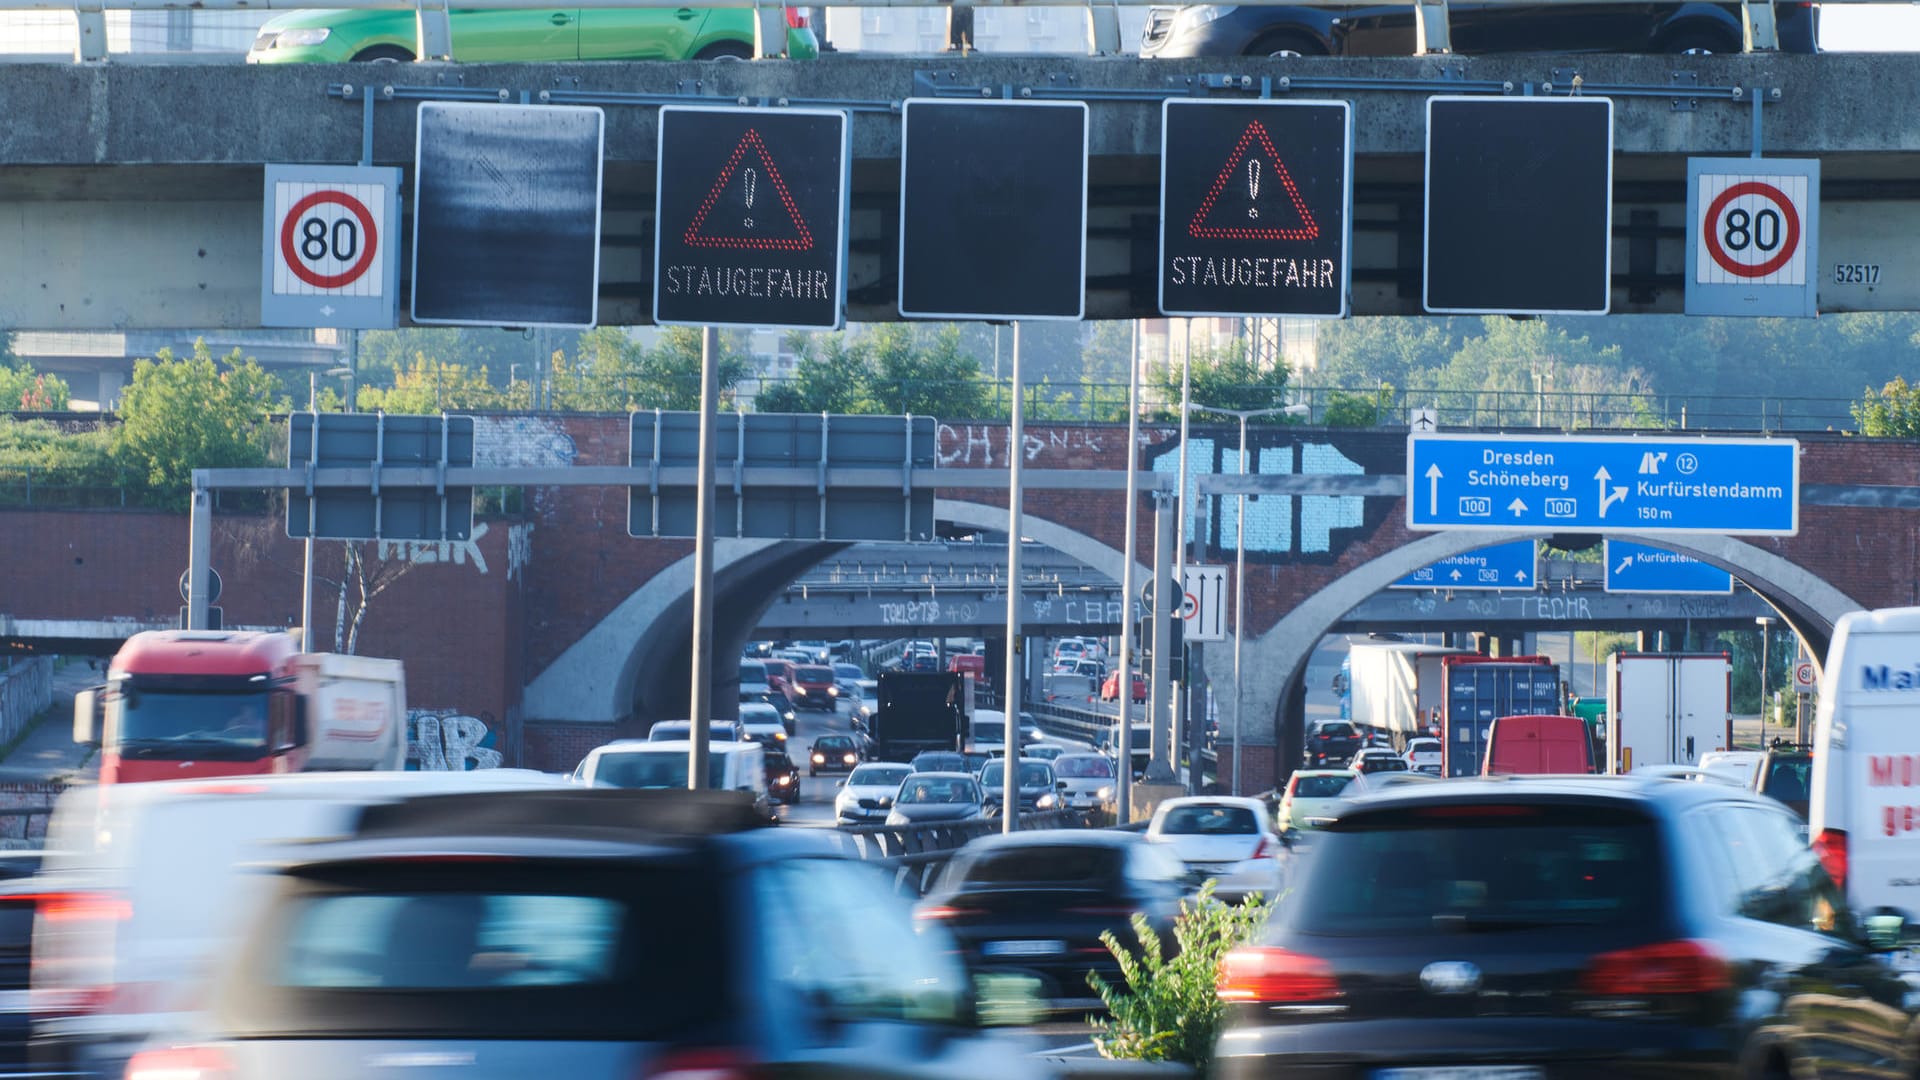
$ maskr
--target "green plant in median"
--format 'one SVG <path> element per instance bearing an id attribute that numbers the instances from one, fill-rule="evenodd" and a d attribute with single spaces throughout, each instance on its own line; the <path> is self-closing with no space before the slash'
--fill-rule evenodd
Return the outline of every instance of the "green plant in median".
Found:
<path id="1" fill-rule="evenodd" d="M 1191 899 L 1182 901 L 1174 926 L 1174 954 L 1168 957 L 1164 942 L 1143 916 L 1136 914 L 1131 921 L 1139 950 L 1124 946 L 1112 932 L 1102 933 L 1102 940 L 1119 964 L 1125 988 L 1109 984 L 1096 973 L 1087 979 L 1108 1010 L 1109 1017 L 1096 1020 L 1095 1045 L 1104 1057 L 1192 1064 L 1204 1078 L 1225 1010 L 1215 993 L 1218 964 L 1229 950 L 1250 940 L 1267 919 L 1273 903 L 1254 895 L 1240 905 L 1229 905 L 1214 899 L 1211 880 Z"/>

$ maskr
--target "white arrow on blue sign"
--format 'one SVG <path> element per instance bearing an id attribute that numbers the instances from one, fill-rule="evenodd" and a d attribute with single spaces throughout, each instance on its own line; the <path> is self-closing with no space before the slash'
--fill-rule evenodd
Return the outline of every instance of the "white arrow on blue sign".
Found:
<path id="1" fill-rule="evenodd" d="M 1461 434 L 1410 435 L 1408 459 L 1408 528 L 1417 530 L 1520 529 L 1614 533 L 1709 532 L 1725 535 L 1795 535 L 1798 523 L 1799 445 L 1792 439 L 1656 439 L 1579 436 L 1520 436 Z"/>
<path id="2" fill-rule="evenodd" d="M 1651 546 L 1620 540 L 1608 539 L 1602 544 L 1606 567 L 1604 586 L 1607 593 L 1651 593 L 1730 594 L 1733 590 L 1733 580 L 1730 572 L 1682 554 Z"/>
<path id="3" fill-rule="evenodd" d="M 1522 540 L 1487 547 L 1446 558 L 1415 571 L 1387 586 L 1394 589 L 1512 590 L 1530 590 L 1535 586 L 1536 563 L 1536 541 Z"/>

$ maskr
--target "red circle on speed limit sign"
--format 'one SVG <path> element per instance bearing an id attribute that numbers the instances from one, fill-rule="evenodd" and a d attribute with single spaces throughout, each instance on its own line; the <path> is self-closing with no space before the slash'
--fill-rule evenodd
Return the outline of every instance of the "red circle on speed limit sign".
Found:
<path id="1" fill-rule="evenodd" d="M 1713 262 L 1730 274 L 1746 278 L 1763 277 L 1785 267 L 1798 251 L 1801 232 L 1800 219 L 1791 199 L 1775 185 L 1759 181 L 1746 181 L 1730 185 L 1714 199 L 1701 219 L 1705 247 Z M 1733 245 L 1735 252 L 1758 246 L 1763 252 L 1771 249 L 1761 246 L 1763 217 L 1773 215 L 1777 220 L 1773 241 L 1777 251 L 1759 263 L 1743 262 L 1727 249 L 1733 236 L 1741 236 L 1745 241 Z M 1743 196 L 1755 196 L 1773 205 L 1751 215 L 1740 209 L 1729 210 L 1729 204 Z M 1729 240 L 1722 242 L 1722 213 L 1730 214 L 1725 229 Z M 1733 213 L 1746 216 L 1744 223 L 1732 221 Z"/>
<path id="2" fill-rule="evenodd" d="M 358 281 L 373 264 L 378 244 L 378 231 L 372 214 L 359 199 L 338 190 L 322 190 L 309 194 L 294 204 L 283 219 L 280 232 L 280 250 L 288 269 L 302 281 L 316 288 L 339 288 Z M 308 217 L 309 211 L 328 205 L 339 205 L 350 215 L 327 219 L 317 215 Z M 349 263 L 345 270 L 330 274 L 315 269 L 313 265 L 330 263 Z M 318 253 L 309 255 L 315 244 L 319 247 Z M 319 226 L 317 231 L 309 228 L 307 222 Z"/>

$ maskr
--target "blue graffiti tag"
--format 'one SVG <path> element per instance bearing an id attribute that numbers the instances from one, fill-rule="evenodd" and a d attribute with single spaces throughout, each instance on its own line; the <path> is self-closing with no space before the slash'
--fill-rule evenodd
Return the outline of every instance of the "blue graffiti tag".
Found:
<path id="1" fill-rule="evenodd" d="M 1364 526 L 1364 498 L 1357 496 L 1265 496 L 1250 496 L 1247 501 L 1246 551 L 1251 555 L 1283 555 L 1291 553 L 1326 556 L 1335 553 L 1335 531 Z M 1240 499 L 1229 497 L 1213 499 L 1207 507 L 1199 502 L 1196 477 L 1205 473 L 1238 473 L 1240 466 L 1239 450 L 1232 442 L 1218 443 L 1214 437 L 1195 435 L 1190 440 L 1188 502 L 1196 517 L 1188 524 L 1193 539 L 1214 556 L 1233 550 Z M 1329 443 L 1299 443 L 1299 472 L 1308 475 L 1362 475 L 1366 468 Z M 1289 475 L 1296 472 L 1294 445 L 1252 447 L 1250 454 L 1260 475 Z M 1177 439 L 1149 449 L 1149 468 L 1158 474 L 1177 474 L 1180 454 Z"/>

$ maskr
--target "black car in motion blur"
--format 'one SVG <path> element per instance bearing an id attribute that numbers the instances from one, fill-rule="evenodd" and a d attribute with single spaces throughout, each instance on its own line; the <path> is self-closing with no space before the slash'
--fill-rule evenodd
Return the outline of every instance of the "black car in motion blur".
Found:
<path id="1" fill-rule="evenodd" d="M 1508 778 L 1413 785 L 1355 802 L 1319 835 L 1298 889 L 1278 910 L 1259 944 L 1234 950 L 1220 967 L 1218 994 L 1229 1005 L 1214 1074 L 1223 1077 L 1483 1076 L 1517 1080 L 1569 1077 L 1750 1077 L 1913 1076 L 1917 1060 L 1905 986 L 1865 942 L 1789 811 L 1768 800 L 1722 785 L 1625 778 Z"/>
<path id="2" fill-rule="evenodd" d="M 974 1028 L 973 988 L 944 935 L 917 933 L 909 909 L 875 870 L 841 855 L 843 839 L 828 830 L 767 830 L 749 801 L 727 793 L 578 790 L 430 797 L 368 811 L 356 838 L 310 847 L 273 882 L 262 914 L 183 1043 L 148 1048 L 129 1064 L 127 1080 L 336 1080 L 344 1077 L 497 1080 L 553 1075 L 576 1080 L 737 1080 L 785 1075 L 1042 1079 L 1040 1063 Z"/>
<path id="3" fill-rule="evenodd" d="M 1343 767 L 1353 756 L 1366 747 L 1366 738 L 1358 726 L 1349 721 L 1331 720 L 1318 723 L 1307 733 L 1305 754 L 1308 768 Z"/>
<path id="4" fill-rule="evenodd" d="M 1129 919 L 1141 912 L 1166 941 L 1186 889 L 1187 869 L 1164 845 L 1148 844 L 1140 833 L 1093 830 L 1045 830 L 982 837 L 969 842 L 953 859 L 936 887 L 924 897 L 915 914 L 924 923 L 945 926 L 960 942 L 967 967 L 977 973 L 1010 971 L 1042 979 L 1042 992 L 1055 1010 L 1098 1006 L 1086 976 L 1096 971 L 1110 982 L 1117 982 L 1118 964 L 1099 936 L 1110 930 L 1126 945 L 1135 942 Z"/>
<path id="5" fill-rule="evenodd" d="M 1506 53 L 1738 53 L 1744 50 L 1744 31 L 1739 4 L 1677 3 L 1587 3 L 1559 1 L 1539 4 L 1450 3 L 1447 7 L 1453 52 L 1470 55 Z M 1413 4 L 1374 4 L 1320 7 L 1205 5 L 1150 8 L 1142 39 L 1142 56 L 1173 58 L 1220 56 L 1408 56 L 1417 47 Z M 1773 3 L 1782 53 L 1817 52 L 1819 7 L 1808 2 Z"/>
<path id="6" fill-rule="evenodd" d="M 798 768 L 786 751 L 783 745 L 766 745 L 765 752 L 766 784 L 769 798 L 773 801 L 787 805 L 795 805 L 800 801 L 801 793 L 800 775 Z"/>

